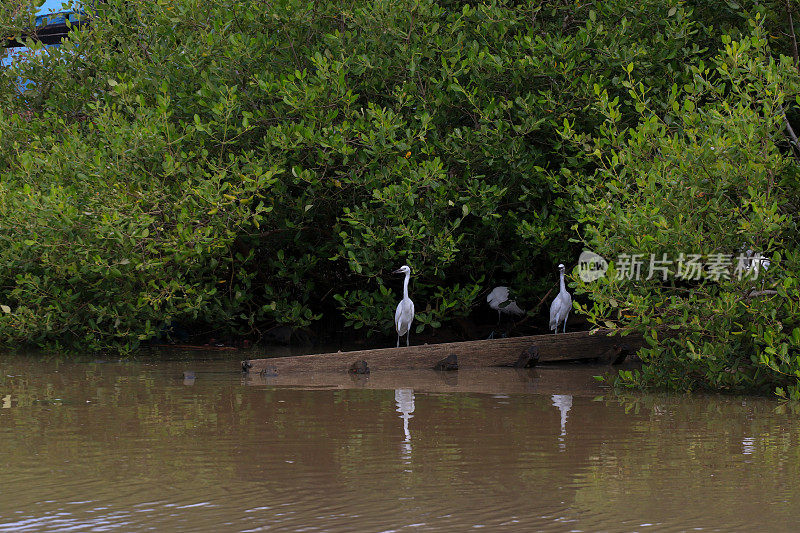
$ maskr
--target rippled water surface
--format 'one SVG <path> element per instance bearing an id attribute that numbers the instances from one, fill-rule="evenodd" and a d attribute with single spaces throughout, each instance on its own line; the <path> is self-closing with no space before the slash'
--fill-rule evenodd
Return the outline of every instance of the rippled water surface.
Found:
<path id="1" fill-rule="evenodd" d="M 242 531 L 462 531 L 479 528 L 513 531 L 794 531 L 800 517 L 800 426 L 792 406 L 761 398 L 614 395 L 591 378 L 602 370 L 577 366 L 520 371 L 510 369 L 446 374 L 429 371 L 374 374 L 367 378 L 340 376 L 245 378 L 237 371 L 239 357 L 194 353 L 167 360 L 80 363 L 9 356 L 0 359 L 0 531 L 137 531 L 141 530 Z"/>

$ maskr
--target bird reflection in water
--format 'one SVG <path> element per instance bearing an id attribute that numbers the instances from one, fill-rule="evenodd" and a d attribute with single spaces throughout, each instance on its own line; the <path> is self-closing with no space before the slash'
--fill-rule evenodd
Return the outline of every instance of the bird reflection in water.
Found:
<path id="1" fill-rule="evenodd" d="M 560 424 L 561 431 L 559 438 L 559 447 L 560 451 L 565 451 L 565 447 L 566 425 L 568 413 L 572 405 L 572 395 L 552 395 L 553 405 L 559 409 L 561 417 Z"/>
<path id="2" fill-rule="evenodd" d="M 403 458 L 408 465 L 410 463 L 411 451 L 411 436 L 409 428 L 409 419 L 413 417 L 413 413 L 415 408 L 414 401 L 414 393 L 412 389 L 395 389 L 396 411 L 400 413 L 403 420 L 404 440 L 402 444 Z"/>

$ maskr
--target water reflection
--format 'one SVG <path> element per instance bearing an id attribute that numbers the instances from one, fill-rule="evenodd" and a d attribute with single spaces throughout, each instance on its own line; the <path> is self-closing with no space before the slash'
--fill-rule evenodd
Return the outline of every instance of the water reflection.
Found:
<path id="1" fill-rule="evenodd" d="M 374 370 L 368 381 L 280 376 L 243 385 L 234 362 L 175 361 L 86 364 L 18 359 L 0 356 L 0 406 L 0 445 L 1 531 L 138 530 L 244 531 L 255 530 L 350 532 L 398 530 L 463 531 L 475 528 L 516 531 L 635 531 L 646 527 L 663 531 L 709 530 L 752 531 L 769 524 L 771 531 L 791 531 L 800 518 L 800 413 L 797 406 L 764 399 L 708 396 L 618 395 L 598 387 L 592 370 L 539 368 L 533 394 L 513 369 L 472 373 L 459 371 L 457 389 L 432 372 L 406 373 L 391 379 Z M 182 371 L 196 371 L 196 383 L 184 387 Z"/>
<path id="2" fill-rule="evenodd" d="M 396 389 L 395 393 L 396 411 L 401 413 L 401 417 L 403 421 L 404 440 L 402 444 L 403 454 L 403 458 L 406 462 L 406 464 L 410 464 L 411 452 L 411 435 L 409 427 L 409 420 L 413 417 L 413 413 L 415 409 L 414 398 L 414 393 L 412 389 Z"/>
<path id="3" fill-rule="evenodd" d="M 572 406 L 573 399 L 572 395 L 552 395 L 551 398 L 554 406 L 558 408 L 560 412 L 560 425 L 559 446 L 561 452 L 565 451 L 566 424 L 568 413 Z"/>
<path id="4" fill-rule="evenodd" d="M 742 440 L 742 455 L 751 455 L 755 449 L 755 439 L 752 437 L 744 437 Z"/>

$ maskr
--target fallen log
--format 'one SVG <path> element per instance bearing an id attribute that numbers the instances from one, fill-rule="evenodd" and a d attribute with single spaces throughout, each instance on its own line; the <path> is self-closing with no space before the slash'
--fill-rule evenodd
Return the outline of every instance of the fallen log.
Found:
<path id="1" fill-rule="evenodd" d="M 243 374 L 243 384 L 256 387 L 282 387 L 305 390 L 335 390 L 358 389 L 387 390 L 411 389 L 416 393 L 450 393 L 455 392 L 493 394 L 568 394 L 587 397 L 594 397 L 603 393 L 606 388 L 593 377 L 606 371 L 595 366 L 562 367 L 551 366 L 524 369 L 500 368 L 461 369 L 456 372 L 442 372 L 431 369 L 379 371 L 360 375 L 337 372 L 307 372 L 287 373 L 279 375 Z"/>
<path id="2" fill-rule="evenodd" d="M 389 348 L 246 360 L 241 362 L 242 370 L 251 373 L 258 373 L 266 369 L 274 370 L 279 374 L 301 372 L 347 372 L 355 361 L 365 361 L 370 370 L 431 369 L 440 361 L 452 355 L 457 355 L 459 369 L 514 366 L 523 352 L 534 347 L 538 350 L 538 363 L 596 359 L 624 343 L 630 351 L 635 352 L 643 343 L 642 338 L 632 335 L 624 337 L 610 336 L 604 329 L 593 332 L 587 331 L 496 339 Z"/>

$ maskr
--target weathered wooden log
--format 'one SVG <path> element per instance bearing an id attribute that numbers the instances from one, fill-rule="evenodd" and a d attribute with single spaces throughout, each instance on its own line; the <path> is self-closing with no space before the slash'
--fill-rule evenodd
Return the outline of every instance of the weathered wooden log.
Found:
<path id="1" fill-rule="evenodd" d="M 364 389 L 390 390 L 411 389 L 415 392 L 445 393 L 450 392 L 460 392 L 494 394 L 568 394 L 593 397 L 603 393 L 603 386 L 594 379 L 595 375 L 602 374 L 603 370 L 596 367 L 572 366 L 568 368 L 553 366 L 527 369 L 503 368 L 483 368 L 461 369 L 457 372 L 440 372 L 430 369 L 374 371 L 367 375 L 358 375 L 341 372 L 306 372 L 288 373 L 275 376 L 265 376 L 257 373 L 243 374 L 243 383 L 249 386 L 262 387 L 286 387 L 317 390 Z"/>
<path id="2" fill-rule="evenodd" d="M 598 358 L 598 362 L 613 365 L 618 365 L 624 362 L 631 353 L 630 347 L 627 342 L 624 342 L 611 347 Z"/>
<path id="3" fill-rule="evenodd" d="M 259 372 L 259 376 L 260 375 L 264 377 L 273 377 L 278 375 L 278 373 L 277 368 L 273 365 L 263 367 Z"/>
<path id="4" fill-rule="evenodd" d="M 370 370 L 366 361 L 362 360 L 358 360 L 353 363 L 348 370 L 349 373 L 354 374 L 369 374 Z"/>
<path id="5" fill-rule="evenodd" d="M 536 366 L 539 361 L 539 351 L 537 346 L 533 345 L 523 351 L 520 355 L 518 359 L 513 366 L 516 368 L 530 368 Z"/>
<path id="6" fill-rule="evenodd" d="M 279 374 L 294 372 L 339 372 L 346 373 L 354 360 L 364 360 L 372 371 L 406 369 L 431 369 L 441 360 L 453 354 L 458 354 L 459 369 L 504 366 L 514 366 L 522 352 L 534 345 L 538 350 L 539 362 L 551 362 L 587 359 L 596 359 L 621 342 L 620 336 L 608 336 L 607 331 L 599 330 L 593 334 L 587 331 L 485 340 L 390 348 L 247 360 L 242 362 L 242 369 L 256 374 L 268 366 L 274 367 Z M 635 352 L 642 344 L 642 338 L 631 335 L 624 338 L 624 343 Z"/>
<path id="7" fill-rule="evenodd" d="M 458 371 L 459 367 L 457 354 L 454 353 L 447 356 L 447 357 L 436 363 L 433 370 L 442 371 Z"/>

